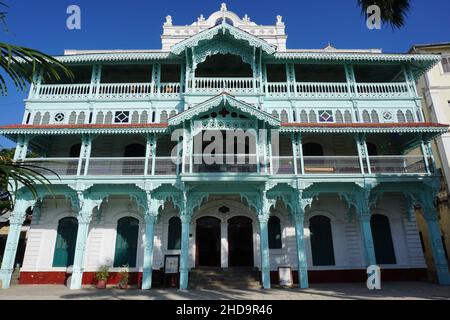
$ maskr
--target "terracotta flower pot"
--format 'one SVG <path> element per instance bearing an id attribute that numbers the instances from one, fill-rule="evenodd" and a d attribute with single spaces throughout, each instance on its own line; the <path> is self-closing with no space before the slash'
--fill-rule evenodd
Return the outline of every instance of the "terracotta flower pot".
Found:
<path id="1" fill-rule="evenodd" d="M 106 280 L 98 280 L 97 283 L 96 287 L 99 289 L 105 289 L 106 287 Z"/>

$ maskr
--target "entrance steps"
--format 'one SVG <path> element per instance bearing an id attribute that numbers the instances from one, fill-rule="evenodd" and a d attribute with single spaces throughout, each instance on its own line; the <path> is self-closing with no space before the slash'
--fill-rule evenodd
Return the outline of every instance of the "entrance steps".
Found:
<path id="1" fill-rule="evenodd" d="M 252 267 L 232 267 L 223 269 L 218 267 L 198 267 L 190 271 L 189 286 L 192 289 L 231 289 L 229 288 L 238 289 L 260 289 L 261 287 L 259 272 Z"/>

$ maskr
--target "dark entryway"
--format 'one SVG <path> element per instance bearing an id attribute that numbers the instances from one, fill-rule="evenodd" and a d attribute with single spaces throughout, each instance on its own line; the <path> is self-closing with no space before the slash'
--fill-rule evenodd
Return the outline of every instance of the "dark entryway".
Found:
<path id="1" fill-rule="evenodd" d="M 228 232 L 229 266 L 253 266 L 253 242 L 252 219 L 242 216 L 237 216 L 228 220 Z"/>
<path id="2" fill-rule="evenodd" d="M 212 217 L 202 217 L 197 220 L 196 227 L 196 239 L 197 257 L 196 261 L 198 266 L 213 266 L 220 267 L 220 262 L 221 243 L 220 230 L 220 220 L 216 218 Z"/>

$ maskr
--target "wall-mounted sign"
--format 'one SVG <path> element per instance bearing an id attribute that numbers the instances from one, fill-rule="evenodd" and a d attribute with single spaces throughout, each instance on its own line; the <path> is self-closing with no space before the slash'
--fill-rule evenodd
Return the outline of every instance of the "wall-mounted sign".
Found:
<path id="1" fill-rule="evenodd" d="M 165 255 L 164 266 L 164 270 L 165 274 L 177 274 L 179 271 L 179 260 L 180 256 L 178 255 Z"/>
<path id="2" fill-rule="evenodd" d="M 278 267 L 279 283 L 280 286 L 288 287 L 292 287 L 293 285 L 293 280 L 292 271 L 291 267 Z"/>

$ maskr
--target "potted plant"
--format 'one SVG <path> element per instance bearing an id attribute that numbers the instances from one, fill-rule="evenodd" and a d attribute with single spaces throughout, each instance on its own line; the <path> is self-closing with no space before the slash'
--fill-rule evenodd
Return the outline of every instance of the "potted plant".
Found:
<path id="1" fill-rule="evenodd" d="M 129 266 L 127 265 L 123 265 L 119 273 L 119 288 L 122 289 L 127 289 L 129 285 L 129 272 L 128 270 Z"/>
<path id="2" fill-rule="evenodd" d="M 109 279 L 109 267 L 107 266 L 104 266 L 100 267 L 99 271 L 97 271 L 95 275 L 95 279 L 97 280 L 97 285 L 95 286 L 99 289 L 105 289 L 106 287 L 107 280 Z"/>

